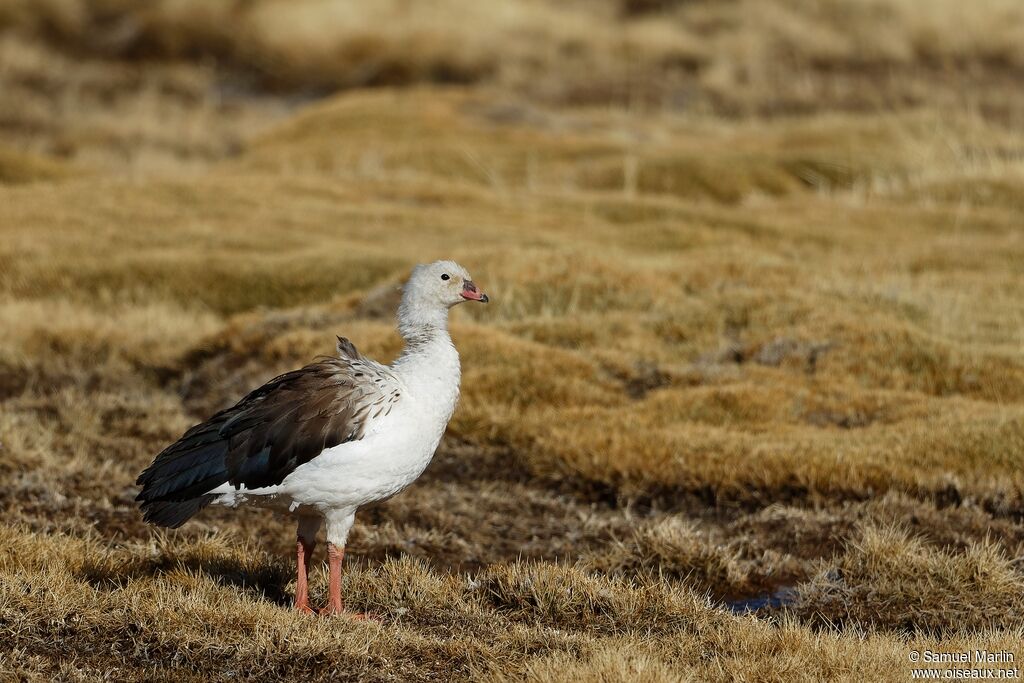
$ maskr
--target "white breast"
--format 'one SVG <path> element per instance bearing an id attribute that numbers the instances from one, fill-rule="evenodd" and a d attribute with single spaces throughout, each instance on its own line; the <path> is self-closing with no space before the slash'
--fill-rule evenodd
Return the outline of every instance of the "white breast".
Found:
<path id="1" fill-rule="evenodd" d="M 411 484 L 428 465 L 443 433 L 444 425 L 415 402 L 404 398 L 403 405 L 380 422 L 380 426 L 361 440 L 340 445 L 326 450 L 319 456 L 298 468 L 282 482 L 279 488 L 291 503 L 314 507 L 322 511 L 339 508 L 354 508 L 392 496 Z"/>

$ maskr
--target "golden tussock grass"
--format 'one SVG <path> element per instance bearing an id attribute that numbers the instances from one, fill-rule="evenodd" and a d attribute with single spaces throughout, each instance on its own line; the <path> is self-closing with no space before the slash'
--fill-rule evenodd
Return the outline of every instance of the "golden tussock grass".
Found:
<path id="1" fill-rule="evenodd" d="M 970 13 L 949 2 L 923 12 L 910 2 L 660 2 L 443 4 L 402 14 L 403 3 L 155 2 L 0 2 L 0 161 L 0 620 L 2 677 L 137 680 L 393 679 L 666 680 L 907 679 L 909 650 L 1021 650 L 1024 534 L 1024 282 L 1018 218 L 1024 186 L 1017 95 L 999 86 L 1022 66 L 1014 3 L 987 0 Z M 401 349 L 391 320 L 402 280 L 415 262 L 444 257 L 464 262 L 492 298 L 490 306 L 455 311 L 451 328 L 463 360 L 462 402 L 425 477 L 400 496 L 362 512 L 351 537 L 345 583 L 351 606 L 378 615 L 373 623 L 306 619 L 289 611 L 294 530 L 289 522 L 254 512 L 208 511 L 174 534 L 145 529 L 133 504 L 135 475 L 182 430 L 274 375 L 332 351 L 335 333 L 384 361 Z M 380 86 L 307 101 L 327 89 Z M 327 589 L 316 571 L 314 600 Z"/>
<path id="2" fill-rule="evenodd" d="M 867 526 L 834 564 L 800 588 L 800 598 L 807 606 L 794 608 L 831 624 L 849 623 L 896 628 L 911 628 L 923 631 L 941 631 L 952 620 L 965 629 L 983 630 L 1004 624 L 1007 614 L 1019 612 L 1024 593 L 1021 573 L 1001 546 L 984 538 L 972 543 L 960 554 L 930 547 L 919 538 L 909 536 L 902 528 Z"/>
<path id="3" fill-rule="evenodd" d="M 131 0 L 5 0 L 0 5 L 0 26 L 91 55 L 179 60 L 199 57 L 224 63 L 277 87 L 316 89 L 423 83 L 490 83 L 558 102 L 648 102 L 677 107 L 697 106 L 732 113 L 814 111 L 824 108 L 861 109 L 939 100 L 947 104 L 962 103 L 963 86 L 983 81 L 968 94 L 978 105 L 1005 114 L 1016 96 L 1010 89 L 1014 71 L 1024 64 L 1021 8 L 1012 0 L 981 0 L 968 9 L 953 0 L 933 3 L 926 13 L 912 0 L 830 0 L 826 3 L 801 0 L 698 2 L 631 0 L 562 3 L 539 0 L 500 0 L 484 5 L 466 0 L 447 0 L 424 7 L 395 0 L 367 4 L 346 0 L 254 0 L 164 0 L 142 3 Z"/>

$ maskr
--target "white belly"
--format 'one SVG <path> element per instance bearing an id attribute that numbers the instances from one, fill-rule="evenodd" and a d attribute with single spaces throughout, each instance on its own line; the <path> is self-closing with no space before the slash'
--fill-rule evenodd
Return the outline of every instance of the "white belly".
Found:
<path id="1" fill-rule="evenodd" d="M 253 504 L 295 511 L 299 508 L 312 508 L 322 513 L 329 510 L 354 509 L 366 504 L 391 497 L 405 488 L 419 477 L 429 463 L 441 438 L 446 422 L 432 416 L 411 414 L 410 406 L 405 410 L 396 410 L 390 415 L 378 421 L 362 440 L 342 444 L 326 450 L 288 475 L 279 485 L 249 490 L 244 487 L 236 490 L 232 485 L 226 484 L 211 491 L 220 495 L 213 503 L 235 507 L 242 504 Z"/>

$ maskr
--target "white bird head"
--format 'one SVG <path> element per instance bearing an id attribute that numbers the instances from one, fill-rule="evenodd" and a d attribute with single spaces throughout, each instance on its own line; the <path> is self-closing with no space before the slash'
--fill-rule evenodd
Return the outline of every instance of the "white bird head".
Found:
<path id="1" fill-rule="evenodd" d="M 466 301 L 489 302 L 489 297 L 478 289 L 466 269 L 452 261 L 445 260 L 416 266 L 404 288 L 398 317 L 400 329 L 405 337 L 419 333 L 423 328 L 430 328 L 445 325 L 449 308 Z"/>
<path id="2" fill-rule="evenodd" d="M 449 308 L 465 301 L 478 301 L 486 304 L 490 299 L 479 291 L 466 269 L 452 261 L 437 261 L 429 264 L 421 264 L 415 267 L 410 278 L 404 287 L 403 302 L 418 307 L 438 307 Z"/>

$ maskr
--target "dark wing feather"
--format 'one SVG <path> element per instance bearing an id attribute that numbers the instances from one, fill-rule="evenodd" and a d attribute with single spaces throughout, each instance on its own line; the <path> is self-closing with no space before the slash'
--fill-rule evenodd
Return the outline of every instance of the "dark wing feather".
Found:
<path id="1" fill-rule="evenodd" d="M 147 521 L 177 527 L 208 502 L 208 492 L 226 483 L 252 489 L 280 484 L 293 470 L 320 454 L 324 449 L 361 438 L 374 418 L 399 399 L 398 383 L 385 367 L 361 357 L 350 342 L 339 337 L 339 358 L 326 358 L 301 369 L 281 375 L 247 395 L 239 403 L 190 428 L 179 440 L 164 450 L 137 479 L 142 489 L 137 497 Z M 195 502 L 201 497 L 205 502 L 201 505 Z"/>
<path id="2" fill-rule="evenodd" d="M 337 336 L 337 346 L 336 346 L 339 357 L 351 360 L 360 360 L 362 358 L 355 346 L 350 340 L 344 337 Z"/>

